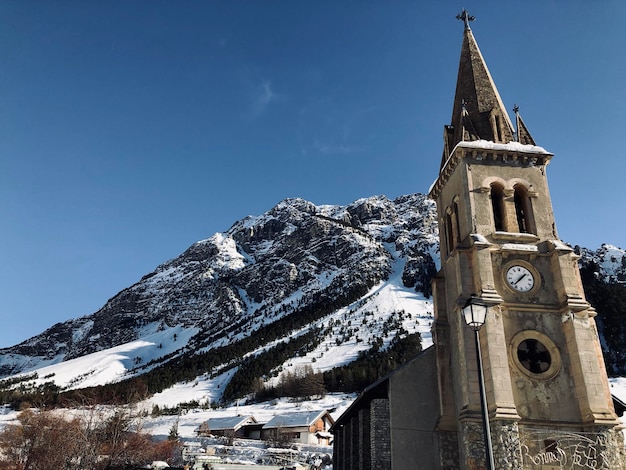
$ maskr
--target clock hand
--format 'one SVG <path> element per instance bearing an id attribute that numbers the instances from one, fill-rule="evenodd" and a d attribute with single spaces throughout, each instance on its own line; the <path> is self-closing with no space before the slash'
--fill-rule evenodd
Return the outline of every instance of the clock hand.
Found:
<path id="1" fill-rule="evenodd" d="M 518 283 L 525 277 L 526 277 L 527 273 L 525 273 L 517 279 L 513 284 L 513 286 L 517 286 Z"/>

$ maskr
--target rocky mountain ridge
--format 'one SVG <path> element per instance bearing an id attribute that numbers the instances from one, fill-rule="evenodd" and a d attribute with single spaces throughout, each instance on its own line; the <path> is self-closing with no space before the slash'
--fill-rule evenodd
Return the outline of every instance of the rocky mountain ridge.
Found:
<path id="1" fill-rule="evenodd" d="M 195 243 L 179 256 L 162 264 L 135 284 L 109 299 L 101 309 L 93 314 L 55 325 L 42 333 L 16 346 L 0 350 L 0 376 L 4 377 L 121 345 L 165 329 L 177 328 L 195 332 L 189 344 L 181 344 L 178 353 L 182 354 L 186 347 L 199 351 L 224 344 L 243 331 L 249 333 L 307 306 L 313 308 L 322 303 L 357 297 L 390 274 L 395 257 L 403 259 L 403 283 L 422 292 L 429 292 L 429 280 L 436 270 L 438 244 L 435 205 L 423 195 L 411 194 L 392 201 L 383 196 L 361 199 L 346 206 L 318 206 L 302 199 L 286 199 L 261 216 L 243 218 L 226 231 Z"/>

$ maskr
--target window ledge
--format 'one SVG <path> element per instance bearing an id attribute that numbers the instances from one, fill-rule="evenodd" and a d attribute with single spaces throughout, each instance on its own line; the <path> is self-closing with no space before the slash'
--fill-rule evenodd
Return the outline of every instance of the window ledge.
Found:
<path id="1" fill-rule="evenodd" d="M 503 242 L 526 243 L 535 243 L 539 241 L 539 237 L 533 234 L 525 233 L 505 232 L 497 231 L 493 233 L 492 237 L 494 241 Z"/>
<path id="2" fill-rule="evenodd" d="M 506 243 L 501 245 L 502 251 L 525 252 L 539 252 L 538 247 L 535 245 L 520 244 L 512 243 Z"/>

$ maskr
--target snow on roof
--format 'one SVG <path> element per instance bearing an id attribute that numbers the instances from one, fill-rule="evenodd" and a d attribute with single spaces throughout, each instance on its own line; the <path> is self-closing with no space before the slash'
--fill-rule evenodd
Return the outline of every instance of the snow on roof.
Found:
<path id="1" fill-rule="evenodd" d="M 513 151 L 529 153 L 543 153 L 541 154 L 551 155 L 551 153 L 547 151 L 542 147 L 534 145 L 522 144 L 518 142 L 500 143 L 496 143 L 491 141 L 481 140 L 474 141 L 462 141 L 457 144 L 457 147 L 474 148 L 490 150 L 509 151 Z"/>
<path id="2" fill-rule="evenodd" d="M 555 238 L 555 240 L 551 240 L 552 245 L 553 243 L 554 248 L 558 250 L 573 251 L 572 248 L 565 243 L 560 240 L 556 240 Z"/>
<path id="3" fill-rule="evenodd" d="M 210 418 L 206 421 L 209 431 L 224 430 L 235 430 L 244 425 L 250 423 L 257 423 L 256 419 L 251 415 L 246 416 L 236 416 L 222 417 Z"/>
<path id="4" fill-rule="evenodd" d="M 324 414 L 328 412 L 325 410 L 318 410 L 316 411 L 297 412 L 286 414 L 276 415 L 268 422 L 263 427 L 264 429 L 293 427 L 310 426 L 320 418 Z"/>
<path id="5" fill-rule="evenodd" d="M 470 234 L 470 235 L 473 241 L 479 243 L 489 243 L 485 236 L 481 234 L 475 233 Z"/>
<path id="6" fill-rule="evenodd" d="M 554 155 L 543 148 L 543 147 L 535 145 L 523 144 L 514 141 L 506 143 L 496 143 L 492 141 L 482 140 L 476 140 L 474 141 L 460 141 L 450 153 L 446 162 L 442 165 L 442 169 L 446 167 L 448 163 L 455 153 L 456 149 L 460 147 L 509 152 L 516 152 L 542 154 L 548 156 Z M 439 179 L 440 175 L 439 174 L 427 190 L 430 195 Z"/>

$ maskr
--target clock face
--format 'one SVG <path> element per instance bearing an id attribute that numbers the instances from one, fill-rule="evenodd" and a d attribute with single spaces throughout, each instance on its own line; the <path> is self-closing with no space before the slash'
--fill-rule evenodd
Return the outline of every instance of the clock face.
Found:
<path id="1" fill-rule="evenodd" d="M 506 277 L 507 284 L 513 289 L 519 292 L 528 292 L 534 287 L 535 281 L 534 277 L 530 270 L 520 265 L 514 265 L 507 270 Z"/>

